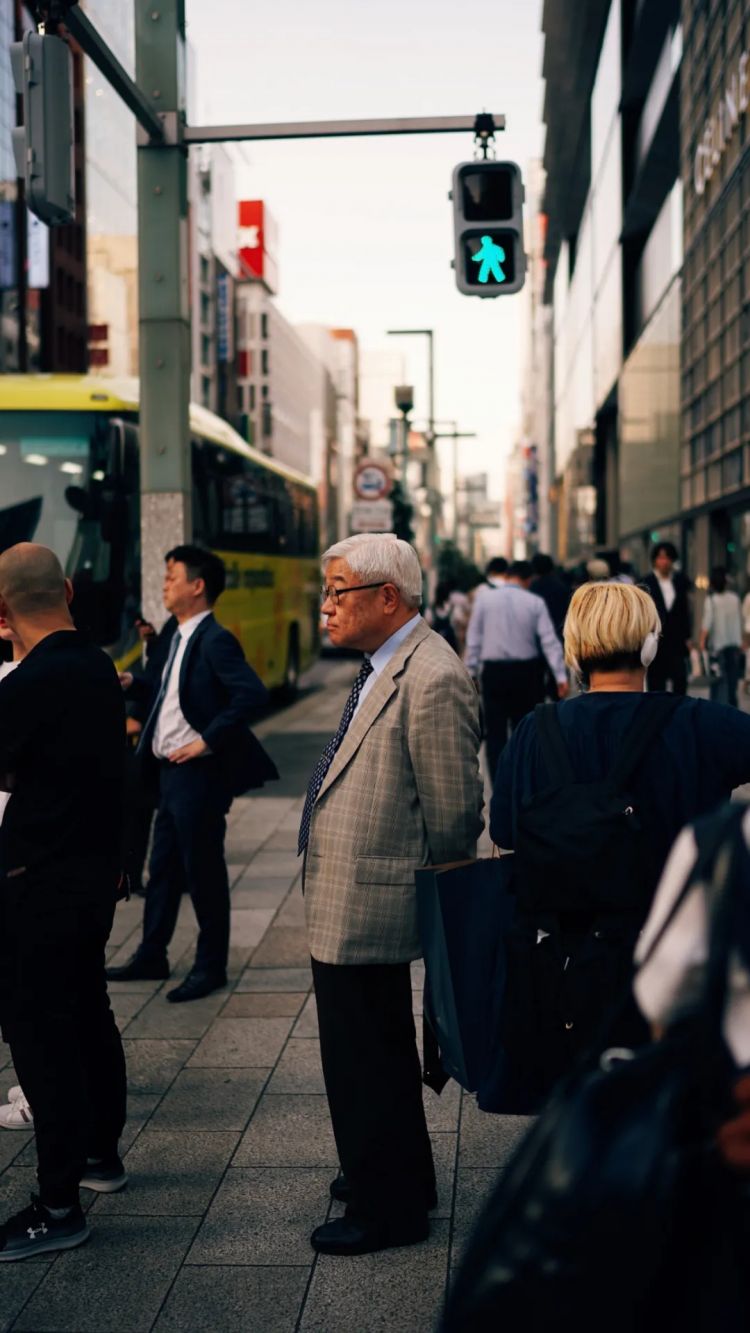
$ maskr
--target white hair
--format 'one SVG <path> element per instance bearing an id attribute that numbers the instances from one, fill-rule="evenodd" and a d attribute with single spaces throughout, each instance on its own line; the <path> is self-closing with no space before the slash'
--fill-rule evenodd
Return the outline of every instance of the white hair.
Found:
<path id="1" fill-rule="evenodd" d="M 324 573 L 330 561 L 337 559 L 345 560 L 353 574 L 364 583 L 383 581 L 393 584 L 398 590 L 407 606 L 417 608 L 422 600 L 423 590 L 422 573 L 417 554 L 412 546 L 391 533 L 364 533 L 348 537 L 328 548 L 321 557 Z"/>

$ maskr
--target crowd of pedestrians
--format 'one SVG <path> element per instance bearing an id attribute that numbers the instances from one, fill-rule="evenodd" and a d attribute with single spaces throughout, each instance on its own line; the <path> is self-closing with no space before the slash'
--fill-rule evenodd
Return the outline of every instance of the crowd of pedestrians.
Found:
<path id="1" fill-rule="evenodd" d="M 317 1226 L 310 1241 L 323 1254 L 354 1255 L 421 1242 L 428 1236 L 437 1185 L 422 1101 L 420 1063 L 411 1003 L 410 963 L 421 956 L 414 873 L 425 866 L 472 862 L 483 823 L 482 738 L 491 782 L 490 832 L 496 847 L 513 853 L 514 921 L 507 942 L 507 1001 L 502 1019 L 505 1058 L 531 1111 L 596 1043 L 601 1020 L 624 1002 L 617 1039 L 636 1049 L 670 1024 L 685 975 L 709 952 L 700 892 L 691 891 L 631 988 L 633 951 L 643 957 L 652 911 L 667 915 L 698 854 L 685 827 L 721 806 L 750 776 L 750 717 L 735 708 L 745 614 L 722 569 L 713 571 L 698 643 L 716 668 L 709 701 L 686 697 L 692 633 L 690 590 L 669 543 L 657 543 L 644 585 L 603 561 L 574 593 L 548 557 L 489 563 L 486 580 L 469 595 L 446 583 L 438 588 L 429 625 L 421 613 L 423 575 L 414 548 L 387 533 L 347 538 L 323 554 L 322 608 L 332 644 L 364 654 L 340 721 L 312 773 L 300 819 L 299 851 L 325 1085 L 340 1165 L 330 1193 L 346 1205 L 344 1216 Z M 0 1126 L 34 1125 L 40 1194 L 0 1228 L 0 1262 L 76 1246 L 89 1236 L 78 1189 L 118 1190 L 127 1183 L 118 1143 L 125 1120 L 125 1064 L 105 980 L 167 979 L 170 943 L 182 893 L 189 892 L 198 925 L 196 957 L 186 980 L 166 994 L 171 1003 L 190 1002 L 226 985 L 230 898 L 223 846 L 232 799 L 279 776 L 249 726 L 267 694 L 233 637 L 212 614 L 224 587 L 224 564 L 196 546 L 167 552 L 164 583 L 165 627 L 150 639 L 144 672 L 123 674 L 73 626 L 70 584 L 51 550 L 25 542 L 0 554 L 0 634 L 14 654 L 0 671 L 0 1022 L 19 1078 Z M 105 972 L 105 947 L 132 853 L 121 837 L 127 762 L 151 794 L 139 807 L 140 839 L 155 810 L 141 943 L 128 964 Z M 717 1133 L 727 1163 L 741 1173 L 749 1164 L 747 1048 L 750 930 L 729 979 L 725 1114 Z M 741 936 L 750 918 L 747 901 L 734 923 Z"/>

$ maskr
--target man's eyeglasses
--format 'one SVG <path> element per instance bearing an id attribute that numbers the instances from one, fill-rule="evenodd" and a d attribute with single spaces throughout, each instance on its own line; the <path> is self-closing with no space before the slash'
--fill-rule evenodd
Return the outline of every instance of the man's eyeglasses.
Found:
<path id="1" fill-rule="evenodd" d="M 330 598 L 337 606 L 342 595 L 347 592 L 378 588 L 386 585 L 384 581 L 358 585 L 345 587 L 325 586 L 321 587 L 321 604 Z"/>

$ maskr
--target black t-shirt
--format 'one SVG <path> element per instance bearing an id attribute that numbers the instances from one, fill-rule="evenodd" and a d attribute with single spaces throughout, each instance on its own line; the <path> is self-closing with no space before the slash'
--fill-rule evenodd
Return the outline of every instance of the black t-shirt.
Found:
<path id="1" fill-rule="evenodd" d="M 0 830 L 0 868 L 4 873 L 20 867 L 79 875 L 114 876 L 120 865 L 125 716 L 123 695 L 112 660 L 77 631 L 55 631 L 36 645 L 18 667 L 0 682 L 0 773 L 13 775 L 12 792 Z"/>

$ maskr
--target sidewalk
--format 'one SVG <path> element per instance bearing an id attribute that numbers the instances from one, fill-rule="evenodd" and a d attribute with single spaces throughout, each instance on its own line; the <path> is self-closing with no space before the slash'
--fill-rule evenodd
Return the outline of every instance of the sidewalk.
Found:
<path id="1" fill-rule="evenodd" d="M 455 1265 L 487 1188 L 528 1122 L 515 1118 L 485 1116 L 451 1083 L 440 1097 L 424 1091 L 434 1146 L 440 1203 L 427 1244 L 353 1259 L 314 1256 L 308 1236 L 329 1212 L 328 1184 L 338 1169 L 320 1068 L 295 838 L 309 773 L 337 724 L 355 669 L 351 662 L 326 662 L 312 673 L 320 686 L 257 728 L 283 775 L 282 781 L 233 805 L 228 843 L 234 909 L 228 990 L 181 1007 L 166 1004 L 163 983 L 112 984 L 112 1000 L 124 1037 L 130 1084 L 129 1118 L 124 1141 L 130 1184 L 120 1195 L 81 1194 L 91 1213 L 92 1237 L 84 1247 L 56 1257 L 3 1266 L 0 1272 L 0 1330 L 31 1330 L 35 1333 L 172 1330 L 182 1333 L 367 1333 L 371 1330 L 416 1333 L 434 1328 L 451 1267 Z M 35 1185 L 33 1141 L 28 1133 L 0 1131 L 0 1217 L 25 1206 Z M 138 936 L 142 899 L 119 906 L 109 953 L 118 962 L 128 959 Z M 195 933 L 191 907 L 183 905 L 172 951 L 176 978 L 184 977 L 192 958 Z M 0 1091 L 15 1082 L 7 1048 L 0 1044 Z M 420 1005 L 421 967 L 414 965 L 415 1012 Z"/>

